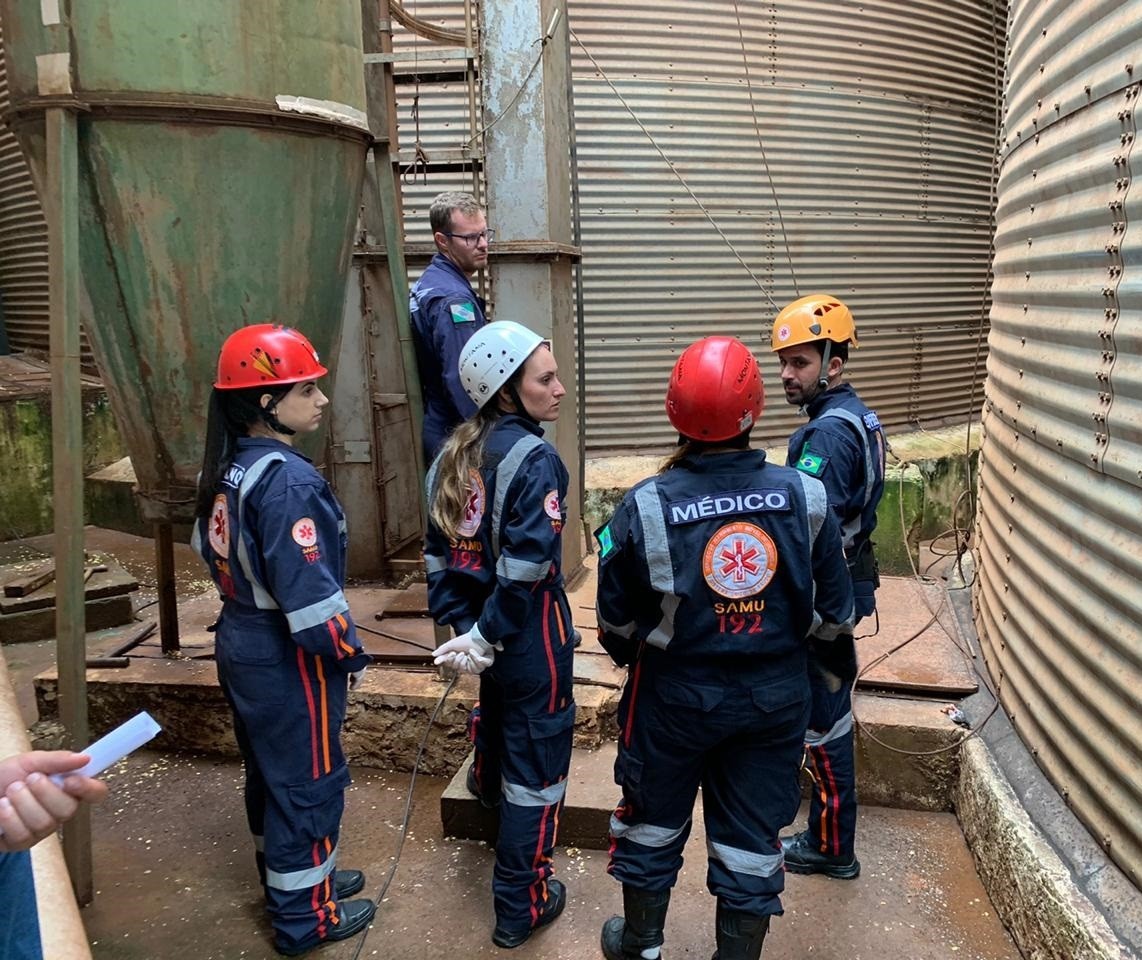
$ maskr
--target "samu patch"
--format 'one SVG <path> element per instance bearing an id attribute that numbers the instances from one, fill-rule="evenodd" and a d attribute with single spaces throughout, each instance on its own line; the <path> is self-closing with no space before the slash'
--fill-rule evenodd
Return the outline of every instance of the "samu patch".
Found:
<path id="1" fill-rule="evenodd" d="M 829 461 L 829 457 L 817 454 L 811 451 L 806 441 L 797 460 L 793 465 L 798 470 L 811 476 L 819 478 L 823 473 Z"/>
<path id="2" fill-rule="evenodd" d="M 454 304 L 450 305 L 450 311 L 453 324 L 456 324 L 475 322 L 476 316 L 474 305 L 469 302 L 459 304 Z"/>
<path id="3" fill-rule="evenodd" d="M 862 419 L 865 426 L 870 432 L 880 430 L 881 428 L 881 424 L 876 413 L 872 411 L 869 411 L 863 415 Z"/>
<path id="4" fill-rule="evenodd" d="M 303 517 L 294 523 L 291 530 L 291 537 L 301 548 L 302 555 L 308 563 L 318 562 L 321 556 L 317 541 L 317 532 L 316 525 L 310 517 Z"/>

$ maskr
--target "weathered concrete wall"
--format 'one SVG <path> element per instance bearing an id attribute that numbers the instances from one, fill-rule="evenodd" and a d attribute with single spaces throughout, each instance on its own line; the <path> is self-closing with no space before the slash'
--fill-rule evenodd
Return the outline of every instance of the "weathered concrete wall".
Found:
<path id="1" fill-rule="evenodd" d="M 1068 868 L 1032 821 L 986 745 L 973 738 L 962 749 L 961 774 L 956 796 L 956 811 L 980 875 L 1001 919 L 1028 960 L 1131 960 L 1135 955 L 1117 938 L 1104 917 L 1078 889 Z"/>
<path id="2" fill-rule="evenodd" d="M 50 396 L 46 392 L 41 396 L 0 401 L 0 461 L 5 465 L 0 474 L 0 539 L 6 540 L 49 533 L 53 527 L 52 486 L 52 445 Z M 122 457 L 125 453 L 109 403 L 103 390 L 87 389 L 83 395 L 83 454 L 85 475 Z"/>
<path id="3" fill-rule="evenodd" d="M 159 750 L 201 752 L 233 757 L 238 755 L 229 708 L 219 687 L 214 663 L 189 659 L 161 660 L 133 658 L 128 669 L 88 670 L 87 679 L 90 724 L 93 735 L 100 735 L 144 709 L 164 728 L 152 745 Z M 434 673 L 374 667 L 367 673 L 362 687 L 350 694 L 341 741 L 350 763 L 395 770 L 411 770 L 419 747 L 446 686 Z M 465 733 L 468 714 L 479 694 L 477 678 L 462 676 L 449 695 L 429 737 L 419 769 L 426 775 L 452 777 L 472 748 Z M 602 687 L 576 684 L 577 711 L 574 742 L 576 746 L 593 750 L 615 734 L 616 692 Z M 58 716 L 57 673 L 53 668 L 35 677 L 36 700 L 41 720 L 50 721 Z"/>

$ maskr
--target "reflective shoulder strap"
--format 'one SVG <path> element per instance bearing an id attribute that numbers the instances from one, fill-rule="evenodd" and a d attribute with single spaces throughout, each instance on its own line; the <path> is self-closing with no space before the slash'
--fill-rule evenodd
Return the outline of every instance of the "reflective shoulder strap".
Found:
<path id="1" fill-rule="evenodd" d="M 843 420 L 852 426 L 860 439 L 864 454 L 866 473 L 863 505 L 867 506 L 872 496 L 873 484 L 877 476 L 876 464 L 867 431 L 861 418 L 852 412 L 843 408 L 835 407 L 828 410 L 821 415 L 820 419 L 831 417 Z"/>
<path id="2" fill-rule="evenodd" d="M 516 441 L 507 454 L 496 467 L 495 490 L 492 519 L 491 542 L 493 557 L 498 560 L 501 548 L 500 536 L 502 517 L 508 491 L 525 459 L 537 448 L 546 443 L 543 439 L 532 434 L 527 434 Z"/>
<path id="3" fill-rule="evenodd" d="M 238 529 L 236 538 L 238 563 L 251 586 L 256 606 L 260 609 L 278 609 L 278 604 L 254 575 L 244 535 L 244 503 L 247 497 L 272 463 L 286 460 L 286 456 L 280 452 L 272 452 L 261 457 L 247 468 L 240 483 L 238 491 L 237 523 Z"/>

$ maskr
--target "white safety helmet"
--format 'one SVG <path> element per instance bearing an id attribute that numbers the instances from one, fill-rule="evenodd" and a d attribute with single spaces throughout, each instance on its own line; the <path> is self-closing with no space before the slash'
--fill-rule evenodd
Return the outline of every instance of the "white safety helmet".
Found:
<path id="1" fill-rule="evenodd" d="M 525 362 L 538 346 L 545 342 L 538 334 L 513 321 L 494 321 L 477 330 L 467 342 L 460 355 L 458 366 L 462 387 L 478 408 L 482 408 Z"/>

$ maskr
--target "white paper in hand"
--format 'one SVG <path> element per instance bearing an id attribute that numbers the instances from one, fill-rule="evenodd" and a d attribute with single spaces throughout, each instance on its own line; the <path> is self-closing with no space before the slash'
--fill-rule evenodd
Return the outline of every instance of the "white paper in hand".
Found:
<path id="1" fill-rule="evenodd" d="M 94 777 L 149 741 L 160 732 L 161 728 L 145 710 L 110 732 L 81 752 L 87 754 L 91 760 L 81 769 L 65 774 L 54 774 L 51 778 L 57 785 L 62 783 L 66 776 L 79 775 Z"/>

